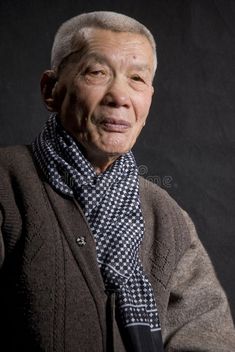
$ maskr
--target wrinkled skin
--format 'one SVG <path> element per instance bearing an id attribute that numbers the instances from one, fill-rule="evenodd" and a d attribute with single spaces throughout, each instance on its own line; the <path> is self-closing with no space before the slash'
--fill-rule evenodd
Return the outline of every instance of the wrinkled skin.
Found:
<path id="1" fill-rule="evenodd" d="M 82 146 L 85 152 L 86 156 L 98 173 L 103 172 L 117 158 L 131 149 L 145 123 L 151 103 L 153 91 L 152 83 L 153 75 L 153 51 L 147 39 L 143 36 L 135 33 L 119 32 L 97 29 L 86 29 L 83 48 L 69 57 L 64 66 L 57 75 L 55 83 L 51 84 L 52 89 L 50 95 L 44 87 L 48 87 L 50 78 L 57 74 L 51 71 L 45 71 L 42 82 L 42 89 L 47 107 L 52 111 L 57 111 L 63 126 Z"/>

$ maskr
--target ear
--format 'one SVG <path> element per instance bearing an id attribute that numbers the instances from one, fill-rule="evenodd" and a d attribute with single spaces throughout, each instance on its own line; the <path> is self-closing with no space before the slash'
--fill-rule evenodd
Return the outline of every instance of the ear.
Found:
<path id="1" fill-rule="evenodd" d="M 152 96 L 153 96 L 155 91 L 153 85 L 152 88 Z"/>
<path id="2" fill-rule="evenodd" d="M 55 71 L 51 70 L 48 70 L 43 73 L 40 84 L 41 88 L 41 92 L 43 99 L 44 102 L 49 112 L 50 111 L 57 111 L 57 106 L 55 96 L 55 88 L 57 83 L 57 79 Z"/>

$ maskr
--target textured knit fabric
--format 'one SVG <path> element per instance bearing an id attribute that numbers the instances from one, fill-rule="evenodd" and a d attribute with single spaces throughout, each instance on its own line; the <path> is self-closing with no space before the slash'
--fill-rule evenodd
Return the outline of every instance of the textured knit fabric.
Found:
<path id="1" fill-rule="evenodd" d="M 94 240 L 83 213 L 76 201 L 55 192 L 45 179 L 33 158 L 30 148 L 23 146 L 0 148 L 0 286 L 0 349 L 6 352 L 43 352 L 131 352 L 122 343 L 114 315 L 111 326 L 107 313 L 109 306 L 102 277 L 98 266 Z M 199 240 L 192 222 L 188 216 L 164 190 L 140 177 L 140 195 L 142 212 L 145 223 L 145 234 L 139 250 L 144 269 L 151 282 L 159 311 L 165 352 L 230 352 L 235 350 L 235 334 L 227 299 L 215 275 L 213 268 L 206 252 Z M 82 246 L 78 245 L 77 238 L 85 237 L 86 244 Z"/>
<path id="2" fill-rule="evenodd" d="M 84 156 L 75 140 L 62 128 L 54 113 L 46 123 L 43 130 L 33 145 L 34 153 L 48 181 L 57 192 L 76 198 L 79 202 L 87 219 L 96 242 L 97 258 L 107 292 L 115 293 L 117 306 L 121 324 L 126 329 L 121 329 L 132 346 L 133 351 L 162 351 L 162 347 L 159 318 L 152 288 L 148 279 L 144 273 L 138 254 L 140 245 L 142 241 L 144 232 L 144 224 L 140 204 L 138 171 L 133 154 L 130 152 L 119 157 L 107 171 L 97 176 L 91 165 Z M 141 347 L 139 343 L 141 339 L 145 339 L 145 348 Z"/>

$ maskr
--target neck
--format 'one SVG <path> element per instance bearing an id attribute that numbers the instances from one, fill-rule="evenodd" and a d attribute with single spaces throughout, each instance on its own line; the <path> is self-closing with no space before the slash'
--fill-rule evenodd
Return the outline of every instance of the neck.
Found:
<path id="1" fill-rule="evenodd" d="M 102 157 L 95 157 L 88 154 L 86 154 L 86 157 L 89 161 L 93 167 L 97 175 L 98 175 L 106 171 L 116 160 L 119 156 L 119 155 L 114 156 Z"/>
<path id="2" fill-rule="evenodd" d="M 117 154 L 110 154 L 100 155 L 99 153 L 95 153 L 91 151 L 86 149 L 82 144 L 79 144 L 79 147 L 83 154 L 90 163 L 94 169 L 97 175 L 98 175 L 104 172 L 119 158 L 121 154 L 115 153 Z"/>

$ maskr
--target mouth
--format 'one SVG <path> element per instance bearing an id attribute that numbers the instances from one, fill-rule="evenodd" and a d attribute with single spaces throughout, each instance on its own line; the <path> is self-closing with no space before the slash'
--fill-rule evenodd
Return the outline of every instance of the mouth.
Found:
<path id="1" fill-rule="evenodd" d="M 111 118 L 103 118 L 100 122 L 100 124 L 105 131 L 112 132 L 117 132 L 121 133 L 124 132 L 131 127 L 131 123 L 127 121 L 121 119 Z"/>

